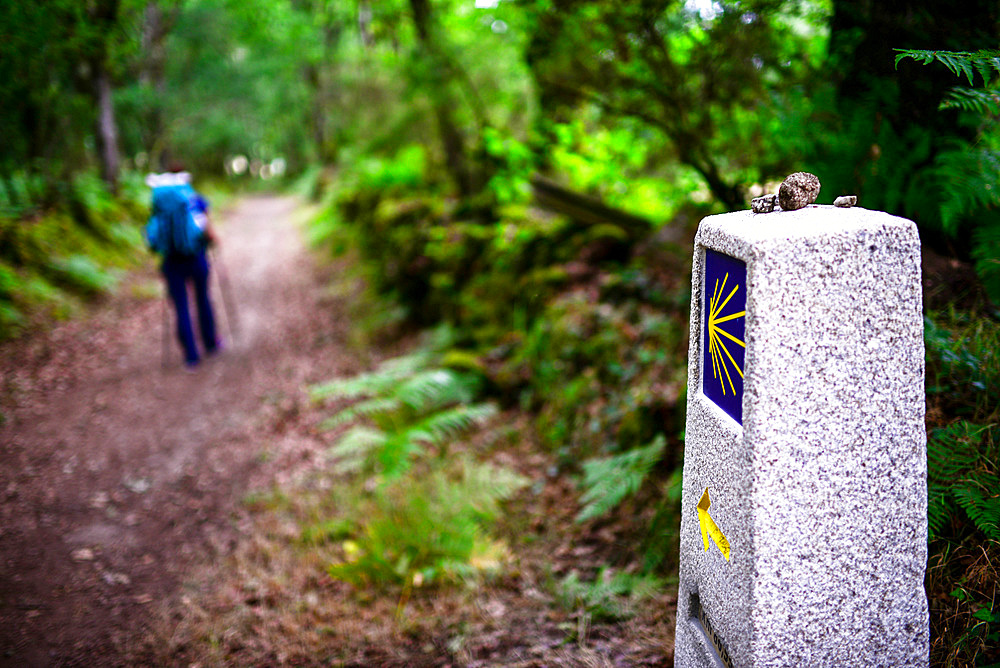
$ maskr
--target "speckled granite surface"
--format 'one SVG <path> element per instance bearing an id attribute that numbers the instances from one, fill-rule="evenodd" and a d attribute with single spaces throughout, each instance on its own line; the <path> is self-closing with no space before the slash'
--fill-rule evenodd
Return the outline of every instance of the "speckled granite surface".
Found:
<path id="1" fill-rule="evenodd" d="M 923 583 L 926 560 L 926 456 L 924 422 L 924 358 L 920 272 L 920 245 L 915 225 L 908 220 L 856 207 L 811 206 L 797 211 L 754 214 L 749 211 L 708 217 L 701 223 L 694 248 L 688 400 L 682 510 L 680 585 L 675 657 L 677 666 L 926 666 L 928 662 L 928 615 Z M 704 369 L 704 310 L 716 287 L 702 285 L 706 248 L 746 262 L 742 425 L 703 393 L 703 373 L 717 380 L 719 368 Z"/>

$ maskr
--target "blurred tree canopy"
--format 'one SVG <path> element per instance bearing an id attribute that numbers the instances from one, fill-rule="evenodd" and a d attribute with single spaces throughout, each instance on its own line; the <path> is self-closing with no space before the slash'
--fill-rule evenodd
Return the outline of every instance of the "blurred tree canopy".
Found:
<path id="1" fill-rule="evenodd" d="M 113 188 L 121 166 L 155 170 L 178 158 L 200 172 L 220 174 L 239 155 L 261 176 L 277 158 L 294 173 L 313 165 L 354 164 L 367 157 L 389 157 L 417 145 L 428 159 L 424 177 L 488 220 L 495 205 L 526 195 L 528 176 L 537 171 L 622 207 L 664 220 L 685 200 L 714 201 L 718 210 L 743 208 L 750 197 L 793 170 L 814 171 L 824 183 L 824 196 L 856 192 L 864 205 L 916 218 L 938 248 L 946 247 L 939 193 L 976 165 L 959 158 L 970 145 L 983 146 L 983 118 L 936 108 L 952 82 L 948 72 L 905 62 L 895 69 L 893 48 L 979 49 L 997 46 L 999 10 L 995 2 L 976 0 L 955 12 L 930 0 L 904 4 L 857 0 L 397 0 L 114 0 L 34 2 L 13 0 L 0 7 L 0 174 L 6 183 L 18 172 L 45 176 L 34 199 L 56 198 L 61 183 L 80 170 L 97 169 Z M 966 254 L 980 217 L 994 214 L 979 207 L 955 215 L 952 253 Z"/>
<path id="2" fill-rule="evenodd" d="M 825 40 L 822 8 L 770 0 L 713 5 L 706 13 L 691 10 L 690 3 L 675 1 L 612 2 L 556 0 L 533 3 L 537 24 L 526 56 L 540 85 L 543 109 L 558 118 L 562 109 L 592 102 L 609 116 L 634 118 L 656 130 L 665 139 L 661 160 L 676 160 L 697 170 L 717 199 L 728 209 L 738 209 L 746 203 L 745 186 L 788 169 L 798 151 L 782 137 L 788 132 L 782 120 L 820 68 Z"/>
<path id="3" fill-rule="evenodd" d="M 102 174 L 114 186 L 118 169 L 117 139 L 112 96 L 112 78 L 127 59 L 132 46 L 125 23 L 138 11 L 138 2 L 118 0 L 84 3 L 63 0 L 50 3 L 10 2 L 0 7 L 0 133 L 4 138 L 0 156 L 0 174 L 6 174 L 18 167 L 41 171 L 55 178 L 66 178 L 84 162 L 86 144 L 96 145 Z"/>

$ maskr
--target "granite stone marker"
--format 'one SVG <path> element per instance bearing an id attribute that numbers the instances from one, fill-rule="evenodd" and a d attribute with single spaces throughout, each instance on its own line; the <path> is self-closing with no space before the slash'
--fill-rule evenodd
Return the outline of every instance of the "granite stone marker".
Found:
<path id="1" fill-rule="evenodd" d="M 708 217 L 702 221 L 695 242 L 692 284 L 691 335 L 680 549 L 680 576 L 675 658 L 678 667 L 928 666 L 929 636 L 924 577 L 926 562 L 926 456 L 924 422 L 924 365 L 919 238 L 912 221 L 860 208 L 811 207 L 759 215 L 748 211 Z"/>

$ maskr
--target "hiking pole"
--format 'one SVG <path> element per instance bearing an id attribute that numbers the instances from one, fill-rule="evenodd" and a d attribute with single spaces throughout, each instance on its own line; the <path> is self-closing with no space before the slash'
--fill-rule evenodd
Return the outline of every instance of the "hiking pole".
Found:
<path id="1" fill-rule="evenodd" d="M 231 285 L 228 278 L 228 274 L 221 260 L 220 254 L 210 247 L 211 259 L 216 268 L 217 279 L 220 289 L 222 299 L 223 307 L 226 313 L 226 319 L 234 345 L 236 340 L 236 336 L 239 328 L 238 323 L 237 311 L 232 300 L 232 294 Z"/>
<path id="2" fill-rule="evenodd" d="M 165 288 L 162 303 L 162 338 L 161 370 L 166 370 L 168 366 L 169 346 L 169 334 L 168 330 L 169 326 L 169 305 L 168 307 L 169 296 Z"/>

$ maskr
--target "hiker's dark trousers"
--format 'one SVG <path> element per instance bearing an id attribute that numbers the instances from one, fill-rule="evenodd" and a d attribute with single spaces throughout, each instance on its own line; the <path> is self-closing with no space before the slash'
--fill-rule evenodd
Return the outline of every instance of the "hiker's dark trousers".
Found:
<path id="1" fill-rule="evenodd" d="M 217 348 L 218 342 L 214 317 L 209 297 L 209 268 L 205 253 L 201 252 L 197 255 L 184 257 L 173 256 L 165 259 L 161 268 L 167 282 L 168 290 L 176 312 L 177 336 L 184 350 L 185 360 L 188 365 L 197 364 L 200 358 L 196 344 L 188 302 L 188 283 L 193 285 L 202 342 L 206 353 L 211 355 Z"/>

